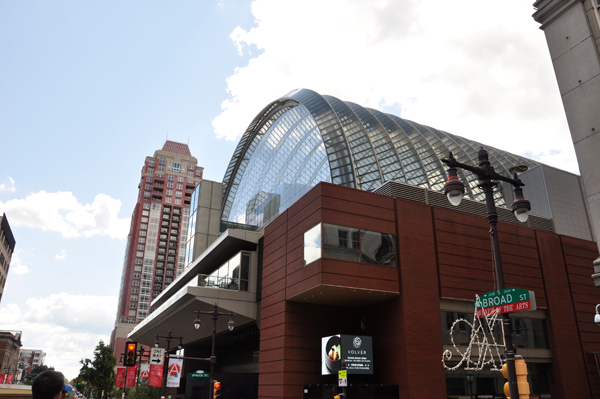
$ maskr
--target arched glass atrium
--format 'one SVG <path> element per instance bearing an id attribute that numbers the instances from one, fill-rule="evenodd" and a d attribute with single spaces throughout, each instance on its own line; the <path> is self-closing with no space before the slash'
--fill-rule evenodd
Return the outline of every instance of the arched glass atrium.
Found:
<path id="1" fill-rule="evenodd" d="M 223 198 L 222 221 L 262 227 L 300 198 L 319 182 L 323 181 L 371 191 L 388 181 L 393 180 L 441 192 L 447 178 L 446 167 L 440 160 L 452 151 L 456 159 L 463 163 L 478 164 L 477 151 L 482 144 L 349 102 L 345 102 L 331 96 L 321 95 L 308 89 L 298 89 L 271 103 L 256 116 L 242 137 L 230 162 L 223 181 Z M 510 176 L 509 169 L 517 165 L 536 166 L 538 162 L 484 145 L 488 152 L 490 162 L 498 173 Z M 484 194 L 477 186 L 477 178 L 472 173 L 458 169 L 459 176 L 466 185 L 466 197 L 484 202 Z M 498 206 L 506 206 L 500 184 L 494 195 Z"/>

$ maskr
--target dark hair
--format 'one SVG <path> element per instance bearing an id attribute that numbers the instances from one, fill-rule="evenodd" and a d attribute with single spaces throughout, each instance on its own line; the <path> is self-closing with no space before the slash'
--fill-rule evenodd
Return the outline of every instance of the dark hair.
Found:
<path id="1" fill-rule="evenodd" d="M 33 399 L 52 399 L 64 390 L 64 376 L 61 372 L 49 370 L 41 373 L 34 379 L 32 386 L 32 395 Z"/>

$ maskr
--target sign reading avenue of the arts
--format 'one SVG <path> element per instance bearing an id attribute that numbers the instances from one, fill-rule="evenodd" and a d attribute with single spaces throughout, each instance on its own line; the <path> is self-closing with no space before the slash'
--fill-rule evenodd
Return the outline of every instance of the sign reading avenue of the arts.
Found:
<path id="1" fill-rule="evenodd" d="M 482 317 L 494 314 L 499 314 L 523 311 L 530 311 L 536 309 L 535 292 L 522 289 L 512 288 L 506 288 L 502 290 L 491 291 L 477 298 L 474 302 L 476 317 Z"/>

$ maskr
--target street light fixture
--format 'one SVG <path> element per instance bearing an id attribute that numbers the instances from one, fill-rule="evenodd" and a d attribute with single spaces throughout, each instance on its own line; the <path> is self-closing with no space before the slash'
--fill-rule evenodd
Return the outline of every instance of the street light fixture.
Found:
<path id="1" fill-rule="evenodd" d="M 457 176 L 456 168 L 468 170 L 477 176 L 480 182 L 479 187 L 484 191 L 487 211 L 487 217 L 490 227 L 498 291 L 505 288 L 503 271 L 497 229 L 498 217 L 493 196 L 493 189 L 499 184 L 495 181 L 504 181 L 514 186 L 514 200 L 511 209 L 519 221 L 526 222 L 531 208 L 529 201 L 524 198 L 521 187 L 525 185 L 519 180 L 516 173 L 525 170 L 518 167 L 513 169 L 514 173 L 513 178 L 507 178 L 495 172 L 489 161 L 487 151 L 480 146 L 478 153 L 479 166 L 474 166 L 461 163 L 456 160 L 451 151 L 448 158 L 442 160 L 448 167 L 448 180 L 442 189 L 452 205 L 459 206 L 465 191 L 464 185 Z M 508 314 L 500 314 L 504 328 L 505 354 L 507 367 L 510 398 L 519 398 L 515 368 L 515 354 L 512 342 L 512 336 L 510 320 Z"/>
<path id="2" fill-rule="evenodd" d="M 466 380 L 468 384 L 469 390 L 469 395 L 471 399 L 473 398 L 472 388 L 472 384 L 474 380 L 474 376 L 472 372 L 470 371 L 469 370 L 466 374 Z"/>
<path id="3" fill-rule="evenodd" d="M 600 325 L 600 315 L 599 310 L 600 304 L 596 305 L 596 313 L 594 318 L 594 322 L 599 325 Z"/>
<path id="4" fill-rule="evenodd" d="M 227 313 L 219 312 L 217 303 L 214 303 L 212 311 L 201 311 L 199 307 L 195 312 L 196 313 L 196 317 L 194 321 L 194 325 L 195 329 L 199 329 L 201 325 L 200 314 L 204 314 L 211 315 L 213 320 L 212 341 L 212 347 L 210 361 L 210 371 L 209 392 L 212 392 L 213 387 L 214 373 L 214 367 L 216 363 L 215 348 L 216 339 L 217 323 L 218 317 L 224 315 L 229 315 L 230 317 L 228 324 L 229 331 L 233 331 L 234 327 L 233 315 L 234 315 L 233 311 Z"/>
<path id="5" fill-rule="evenodd" d="M 167 335 L 163 336 L 158 334 L 156 336 L 155 343 L 155 347 L 158 348 L 159 344 L 159 338 L 164 338 L 167 340 L 167 344 L 166 357 L 163 368 L 163 372 L 164 376 L 163 381 L 164 385 L 163 386 L 163 397 L 165 397 L 166 391 L 166 382 L 168 371 L 168 363 L 170 347 L 170 343 L 173 338 L 179 338 L 179 343 L 178 347 L 180 350 L 182 346 L 182 342 L 183 336 L 177 337 L 172 337 L 170 329 Z M 165 367 L 167 370 L 167 372 L 164 371 Z"/>

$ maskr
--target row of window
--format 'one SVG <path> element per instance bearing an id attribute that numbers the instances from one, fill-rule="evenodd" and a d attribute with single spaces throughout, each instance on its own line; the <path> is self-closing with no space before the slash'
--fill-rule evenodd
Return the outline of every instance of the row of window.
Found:
<path id="1" fill-rule="evenodd" d="M 395 235 L 324 223 L 320 223 L 304 233 L 304 257 L 305 265 L 323 257 L 328 258 L 396 267 Z"/>

